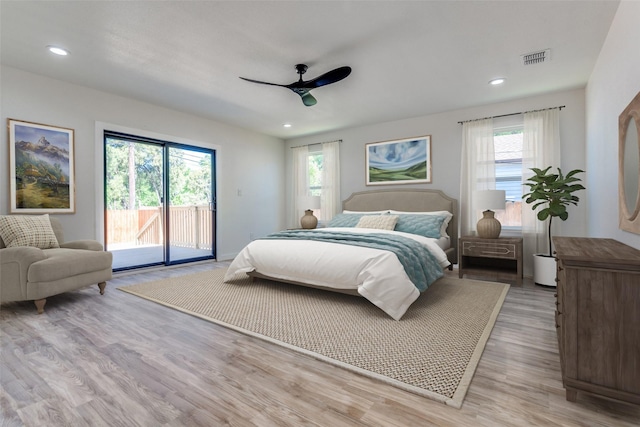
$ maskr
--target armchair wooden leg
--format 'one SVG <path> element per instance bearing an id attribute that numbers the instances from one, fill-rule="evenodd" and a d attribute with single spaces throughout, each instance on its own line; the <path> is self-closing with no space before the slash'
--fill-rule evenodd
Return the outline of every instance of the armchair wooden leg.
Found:
<path id="1" fill-rule="evenodd" d="M 99 282 L 98 285 L 100 292 L 101 295 L 104 295 L 105 290 L 106 286 L 106 282 Z"/>
<path id="2" fill-rule="evenodd" d="M 38 300 L 34 300 L 34 303 L 37 309 L 37 313 L 41 315 L 44 311 L 44 307 L 46 302 L 46 299 L 40 299 Z"/>

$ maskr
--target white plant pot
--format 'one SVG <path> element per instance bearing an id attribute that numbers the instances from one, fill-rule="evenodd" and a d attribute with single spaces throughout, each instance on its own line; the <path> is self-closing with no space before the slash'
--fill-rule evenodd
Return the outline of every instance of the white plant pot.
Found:
<path id="1" fill-rule="evenodd" d="M 534 280 L 535 284 L 544 286 L 557 287 L 556 276 L 556 262 L 555 257 L 538 254 L 534 254 Z"/>

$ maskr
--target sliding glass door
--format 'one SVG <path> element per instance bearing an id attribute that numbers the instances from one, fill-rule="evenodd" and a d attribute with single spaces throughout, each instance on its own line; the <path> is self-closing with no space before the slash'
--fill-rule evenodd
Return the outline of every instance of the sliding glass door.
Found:
<path id="1" fill-rule="evenodd" d="M 128 135 L 107 132 L 104 139 L 105 167 L 105 248 L 114 254 L 113 270 L 121 270 L 156 265 L 166 265 L 215 258 L 215 152 L 212 150 Z"/>
<path id="2" fill-rule="evenodd" d="M 175 262 L 210 256 L 213 256 L 215 213 L 213 208 L 214 200 L 212 181 L 213 163 L 213 153 L 209 151 L 197 150 L 191 147 L 168 146 L 169 187 L 168 208 L 168 231 L 167 258 Z"/>

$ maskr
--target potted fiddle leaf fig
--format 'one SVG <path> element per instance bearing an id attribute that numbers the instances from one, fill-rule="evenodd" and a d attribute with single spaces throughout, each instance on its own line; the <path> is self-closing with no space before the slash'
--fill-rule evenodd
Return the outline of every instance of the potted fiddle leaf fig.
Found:
<path id="1" fill-rule="evenodd" d="M 542 206 L 536 215 L 539 221 L 548 221 L 548 231 L 549 249 L 548 254 L 534 254 L 534 282 L 541 285 L 556 286 L 555 277 L 556 267 L 554 258 L 552 254 L 551 229 L 553 218 L 558 218 L 564 221 L 568 218 L 567 206 L 572 205 L 577 205 L 580 199 L 572 193 L 586 188 L 580 184 L 581 180 L 575 176 L 585 171 L 579 169 L 573 170 L 563 176 L 561 169 L 557 167 L 557 173 L 550 172 L 551 166 L 545 169 L 531 168 L 535 175 L 527 179 L 524 185 L 528 186 L 530 191 L 522 196 L 524 200 L 534 210 Z"/>

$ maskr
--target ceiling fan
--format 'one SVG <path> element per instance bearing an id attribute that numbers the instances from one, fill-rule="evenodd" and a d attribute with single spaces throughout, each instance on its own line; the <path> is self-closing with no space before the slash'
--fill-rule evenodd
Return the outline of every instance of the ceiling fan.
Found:
<path id="1" fill-rule="evenodd" d="M 277 86 L 288 88 L 300 96 L 305 106 L 312 106 L 318 102 L 309 92 L 313 89 L 340 81 L 348 76 L 351 72 L 351 67 L 345 66 L 337 68 L 321 75 L 313 79 L 306 81 L 302 80 L 302 75 L 307 71 L 308 66 L 304 64 L 297 64 L 295 67 L 296 71 L 300 76 L 298 81 L 287 85 L 266 82 L 240 77 L 241 79 L 256 83 Z"/>

